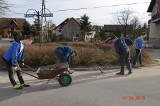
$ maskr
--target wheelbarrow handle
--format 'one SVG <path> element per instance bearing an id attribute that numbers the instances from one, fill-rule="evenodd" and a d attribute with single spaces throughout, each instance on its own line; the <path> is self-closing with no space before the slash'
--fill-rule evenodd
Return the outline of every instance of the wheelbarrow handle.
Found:
<path id="1" fill-rule="evenodd" d="M 24 73 L 33 77 L 38 79 L 40 78 L 36 76 L 28 73 L 22 70 L 19 65 L 18 62 L 16 63 L 18 68 L 20 72 Z"/>
<path id="2" fill-rule="evenodd" d="M 23 65 L 35 72 L 35 70 L 29 66 L 25 64 Z"/>
<path id="3" fill-rule="evenodd" d="M 20 70 L 21 72 L 31 76 L 32 77 L 39 79 L 40 78 L 36 76 L 28 73 L 24 71 Z"/>

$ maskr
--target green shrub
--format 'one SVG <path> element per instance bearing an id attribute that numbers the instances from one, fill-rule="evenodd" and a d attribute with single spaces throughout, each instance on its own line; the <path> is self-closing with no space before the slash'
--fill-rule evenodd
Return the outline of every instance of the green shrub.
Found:
<path id="1" fill-rule="evenodd" d="M 25 59 L 25 63 L 30 65 L 33 66 L 40 66 L 45 65 L 54 64 L 58 62 L 58 60 L 54 53 L 54 47 L 50 46 L 44 46 L 42 45 L 41 49 L 39 46 L 35 46 L 31 45 L 33 46 L 27 46 L 25 50 L 24 59 Z"/>
<path id="2" fill-rule="evenodd" d="M 2 60 L 2 57 L 4 53 L 8 48 L 9 47 L 4 47 L 6 46 L 0 48 L 0 66 L 5 66 L 5 62 Z"/>

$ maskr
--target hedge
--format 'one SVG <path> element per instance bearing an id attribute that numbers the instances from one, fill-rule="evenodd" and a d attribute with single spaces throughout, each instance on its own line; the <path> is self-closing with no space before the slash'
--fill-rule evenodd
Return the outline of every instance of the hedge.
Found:
<path id="1" fill-rule="evenodd" d="M 91 43 L 77 42 L 74 42 L 70 43 L 66 43 L 78 51 L 78 56 L 74 57 L 71 58 L 71 63 L 70 61 L 71 66 L 88 66 L 99 65 L 103 65 L 108 63 L 113 64 L 119 64 L 119 57 L 115 51 L 113 47 L 106 45 L 108 46 L 101 46 L 96 43 Z M 26 64 L 30 66 L 35 67 L 43 66 L 52 64 L 59 63 L 58 59 L 55 54 L 54 51 L 54 50 L 56 47 L 61 45 L 63 43 L 47 43 L 41 45 L 43 46 L 39 47 L 39 44 L 26 45 L 25 48 L 24 59 Z M 144 64 L 149 64 L 151 59 L 150 58 L 146 50 L 143 50 L 142 55 L 143 53 L 143 59 L 146 63 Z M 9 48 L 7 47 L 2 47 L 0 51 L 0 64 L 3 65 L 4 65 L 4 63 L 1 58 L 3 53 Z M 133 59 L 135 52 L 134 47 L 132 47 L 130 48 L 131 56 L 131 63 Z"/>

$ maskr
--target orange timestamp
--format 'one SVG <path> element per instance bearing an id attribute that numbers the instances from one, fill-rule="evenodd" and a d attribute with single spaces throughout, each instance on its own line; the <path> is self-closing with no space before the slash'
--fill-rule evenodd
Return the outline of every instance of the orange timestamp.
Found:
<path id="1" fill-rule="evenodd" d="M 130 100 L 143 101 L 146 99 L 145 96 L 123 96 L 122 99 L 125 100 Z"/>

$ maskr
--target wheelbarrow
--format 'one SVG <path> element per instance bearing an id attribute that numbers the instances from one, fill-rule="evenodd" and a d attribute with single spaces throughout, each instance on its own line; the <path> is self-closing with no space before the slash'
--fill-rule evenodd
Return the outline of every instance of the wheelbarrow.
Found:
<path id="1" fill-rule="evenodd" d="M 64 62 L 64 63 L 55 64 L 46 66 L 39 67 L 37 71 L 36 72 L 37 76 L 35 75 L 33 75 L 22 70 L 17 62 L 17 65 L 18 67 L 21 72 L 31 76 L 32 77 L 42 80 L 44 79 L 48 79 L 48 80 L 45 85 L 44 89 L 46 88 L 50 80 L 54 78 L 58 79 L 59 84 L 62 86 L 67 86 L 71 84 L 72 80 L 72 78 L 68 72 L 67 67 L 68 69 L 69 65 L 68 62 Z M 32 68 L 26 65 L 25 66 L 35 72 L 36 71 Z"/>

